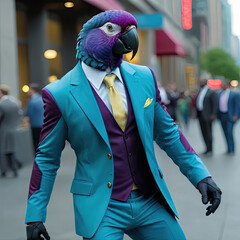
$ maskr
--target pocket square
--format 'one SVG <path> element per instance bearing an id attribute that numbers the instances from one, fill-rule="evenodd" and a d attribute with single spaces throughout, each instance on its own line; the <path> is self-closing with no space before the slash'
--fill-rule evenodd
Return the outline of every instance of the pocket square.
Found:
<path id="1" fill-rule="evenodd" d="M 148 98 L 145 103 L 144 105 L 144 109 L 145 108 L 150 105 L 153 99 Z"/>

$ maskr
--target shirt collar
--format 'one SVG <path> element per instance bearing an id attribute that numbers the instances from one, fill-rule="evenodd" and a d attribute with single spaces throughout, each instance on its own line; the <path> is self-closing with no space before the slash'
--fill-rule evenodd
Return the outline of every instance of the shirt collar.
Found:
<path id="1" fill-rule="evenodd" d="M 99 89 L 102 83 L 105 76 L 109 74 L 107 71 L 102 71 L 94 68 L 87 65 L 82 61 L 81 63 L 83 71 L 85 74 L 87 78 L 93 86 L 97 89 Z M 116 69 L 111 71 L 112 74 L 113 72 L 122 83 L 123 81 L 121 75 L 120 70 L 121 69 L 117 68 Z"/>

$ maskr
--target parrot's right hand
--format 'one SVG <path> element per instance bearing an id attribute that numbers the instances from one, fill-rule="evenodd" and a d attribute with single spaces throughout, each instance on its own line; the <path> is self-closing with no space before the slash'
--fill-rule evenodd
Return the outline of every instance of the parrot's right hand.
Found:
<path id="1" fill-rule="evenodd" d="M 50 236 L 49 236 L 47 231 L 43 223 L 41 222 L 31 222 L 33 223 L 28 223 L 26 228 L 27 236 L 27 240 L 42 240 L 47 239 L 45 240 L 50 240 Z"/>

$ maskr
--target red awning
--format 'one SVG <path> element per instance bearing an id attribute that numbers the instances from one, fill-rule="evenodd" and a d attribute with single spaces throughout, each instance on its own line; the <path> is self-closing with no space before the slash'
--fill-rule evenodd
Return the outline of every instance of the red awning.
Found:
<path id="1" fill-rule="evenodd" d="M 115 0 L 84 0 L 87 2 L 90 4 L 91 4 L 100 9 L 105 11 L 106 10 L 123 10 L 123 7 Z"/>
<path id="2" fill-rule="evenodd" d="M 155 34 L 156 36 L 156 54 L 157 56 L 172 55 L 185 56 L 185 51 L 184 46 L 173 34 L 166 30 L 156 30 Z"/>

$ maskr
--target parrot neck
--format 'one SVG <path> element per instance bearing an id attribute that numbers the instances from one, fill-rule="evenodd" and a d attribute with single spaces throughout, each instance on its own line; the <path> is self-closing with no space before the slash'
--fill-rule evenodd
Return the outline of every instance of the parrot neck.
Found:
<path id="1" fill-rule="evenodd" d="M 95 68 L 102 71 L 108 71 L 110 72 L 118 67 L 119 67 L 122 62 L 122 56 L 119 60 L 119 61 L 112 63 L 107 64 L 107 63 L 100 62 L 90 57 L 84 57 L 79 60 L 81 60 L 87 65 L 91 67 Z"/>
<path id="2" fill-rule="evenodd" d="M 108 68 L 111 71 L 115 69 L 120 66 L 121 62 L 122 64 L 123 55 L 114 57 L 110 59 L 106 62 L 95 59 L 91 57 L 87 54 L 85 53 L 84 55 L 82 51 L 79 51 L 77 54 L 77 58 L 81 61 L 82 61 L 87 65 L 91 67 L 95 68 L 102 71 L 106 71 Z"/>

